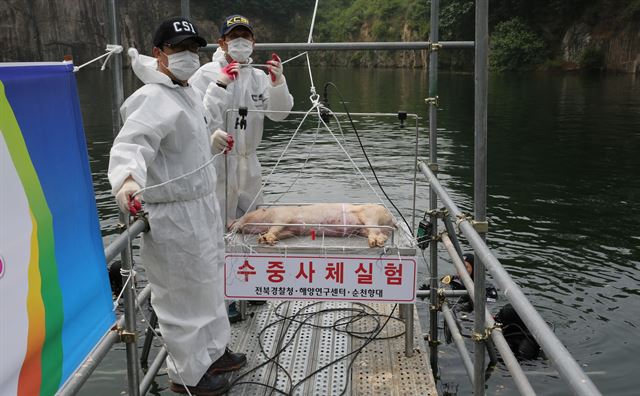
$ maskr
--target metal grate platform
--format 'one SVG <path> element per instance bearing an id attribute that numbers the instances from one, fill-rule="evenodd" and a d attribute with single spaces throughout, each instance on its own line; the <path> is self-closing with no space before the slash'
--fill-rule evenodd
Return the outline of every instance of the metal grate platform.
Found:
<path id="1" fill-rule="evenodd" d="M 423 342 L 417 313 L 414 307 L 415 351 L 411 358 L 404 357 L 404 324 L 398 320 L 398 307 L 394 311 L 392 319 L 387 320 L 395 304 L 372 303 L 367 305 L 345 302 L 272 301 L 260 306 L 248 305 L 246 320 L 232 325 L 231 348 L 235 351 L 247 353 L 248 365 L 229 379 L 237 382 L 228 394 L 257 396 L 273 394 L 310 395 L 341 395 L 437 395 L 426 349 Z M 370 337 L 366 332 L 375 329 L 376 321 L 372 315 L 353 320 L 353 315 L 365 309 L 372 313 L 376 311 L 379 316 L 375 316 L 381 325 L 387 323 L 377 333 L 377 337 L 384 339 L 367 342 L 366 338 L 356 338 L 343 331 L 347 322 L 351 322 L 348 330 L 363 337 Z M 355 353 L 364 343 L 368 343 L 359 354 Z M 266 361 L 275 356 L 271 362 Z"/>

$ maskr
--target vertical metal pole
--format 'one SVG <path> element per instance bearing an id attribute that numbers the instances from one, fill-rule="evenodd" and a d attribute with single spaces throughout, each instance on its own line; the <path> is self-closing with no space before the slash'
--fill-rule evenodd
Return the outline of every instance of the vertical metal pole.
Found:
<path id="1" fill-rule="evenodd" d="M 417 187 L 417 177 L 418 167 L 419 145 L 419 121 L 416 115 L 415 135 L 415 139 L 414 168 L 413 193 L 412 218 L 412 225 L 411 232 L 417 236 L 416 223 L 416 209 Z"/>
<path id="2" fill-rule="evenodd" d="M 181 14 L 182 16 L 190 19 L 191 18 L 190 13 L 190 4 L 189 0 L 181 0 Z"/>
<path id="3" fill-rule="evenodd" d="M 403 306 L 405 309 L 405 313 L 404 317 L 401 316 L 405 324 L 405 357 L 412 357 L 414 350 L 414 304 L 400 304 L 400 312 L 402 316 Z M 418 119 L 416 116 L 416 135 L 415 146 L 414 169 L 413 201 L 412 214 L 412 228 L 410 231 L 415 234 L 415 221 L 416 217 L 415 208 L 416 197 L 417 177 L 418 148 L 418 130 L 419 132 L 418 123 Z"/>
<path id="4" fill-rule="evenodd" d="M 123 334 L 128 335 L 124 338 L 126 341 L 126 346 L 127 366 L 129 395 L 135 396 L 139 396 L 139 384 L 140 380 L 139 373 L 137 344 L 136 341 L 136 301 L 134 287 L 134 281 L 126 282 L 124 294 L 124 305 L 125 325 Z M 121 54 L 114 54 L 111 67 L 113 78 L 112 101 L 112 129 L 114 137 L 118 134 L 121 126 L 121 120 L 119 110 L 120 106 L 124 100 L 124 96 L 122 72 L 122 61 Z M 110 44 L 121 44 L 118 25 L 118 15 L 115 0 L 107 0 L 106 6 L 108 18 Z M 126 273 L 132 271 L 131 246 L 129 243 L 126 248 L 121 254 L 122 270 Z M 121 212 L 119 218 L 120 223 L 124 224 L 125 218 Z"/>
<path id="5" fill-rule="evenodd" d="M 429 66 L 429 97 L 427 101 L 429 104 L 429 166 L 434 173 L 437 173 L 437 103 L 436 99 L 437 95 L 438 59 L 438 54 L 435 48 L 438 41 L 439 0 L 431 0 L 430 25 L 430 39 L 432 46 L 430 53 Z M 430 187 L 429 200 L 429 207 L 431 211 L 430 221 L 434 225 L 432 236 L 434 238 L 430 246 L 430 266 L 431 270 L 430 295 L 430 359 L 434 376 L 437 376 L 437 368 L 438 360 L 437 356 L 438 334 L 438 296 L 437 292 L 438 284 L 438 270 L 437 245 L 434 240 L 437 235 L 437 217 L 435 214 L 437 207 L 437 195 L 435 190 Z"/>
<path id="6" fill-rule="evenodd" d="M 124 298 L 124 307 L 125 325 L 122 334 L 122 338 L 126 345 L 127 366 L 129 395 L 138 396 L 140 379 L 139 374 L 139 365 L 137 345 L 136 314 L 136 300 L 134 286 L 135 281 L 131 280 L 125 285 Z M 121 254 L 122 270 L 124 274 L 128 274 L 132 271 L 133 265 L 131 244 L 129 243 L 126 248 Z M 123 274 L 123 285 L 128 276 Z M 119 220 L 124 221 L 122 212 Z"/>
<path id="7" fill-rule="evenodd" d="M 111 61 L 111 67 L 113 81 L 112 94 L 112 132 L 114 137 L 117 135 L 122 124 L 120 116 L 119 109 L 124 100 L 122 66 L 122 53 L 113 53 Z M 108 18 L 109 29 L 108 36 L 111 44 L 121 44 L 118 27 L 118 16 L 115 4 L 115 0 L 107 0 L 106 6 Z"/>
<path id="8" fill-rule="evenodd" d="M 475 72 L 474 91 L 475 95 L 474 136 L 474 216 L 476 221 L 486 222 L 487 153 L 487 123 L 488 47 L 488 0 L 477 0 L 475 12 Z M 485 381 L 484 377 L 485 363 L 485 344 L 484 340 L 485 330 L 485 265 L 477 254 L 474 269 L 475 318 L 474 329 L 476 342 L 474 346 L 474 396 L 483 395 L 485 391 Z M 484 240 L 486 235 L 480 234 Z"/>
<path id="9" fill-rule="evenodd" d="M 149 354 L 151 350 L 154 334 L 154 330 L 157 326 L 158 322 L 157 314 L 153 310 L 149 319 L 148 326 L 145 334 L 145 338 L 142 349 L 140 358 L 141 366 L 144 370 L 148 368 L 148 360 Z"/>
<path id="10" fill-rule="evenodd" d="M 400 304 L 400 312 L 404 312 L 403 317 L 405 325 L 405 357 L 413 357 L 414 342 L 413 344 L 414 330 L 414 315 L 413 304 Z"/>

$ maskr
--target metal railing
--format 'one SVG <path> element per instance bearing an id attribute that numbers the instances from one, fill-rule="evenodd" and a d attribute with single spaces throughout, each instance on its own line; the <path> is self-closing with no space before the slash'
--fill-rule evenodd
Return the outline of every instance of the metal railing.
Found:
<path id="1" fill-rule="evenodd" d="M 431 190 L 435 192 L 442 201 L 451 216 L 456 219 L 456 223 L 462 233 L 467 239 L 476 254 L 476 262 L 479 258 L 489 271 L 533 336 L 540 345 L 549 359 L 558 369 L 561 376 L 569 385 L 574 393 L 578 395 L 597 395 L 601 394 L 592 382 L 528 300 L 522 291 L 491 252 L 480 235 L 475 229 L 469 218 L 463 214 L 452 200 L 435 175 L 424 163 L 420 161 L 419 168 L 428 181 Z M 474 296 L 476 316 L 476 322 L 479 316 L 477 311 L 481 309 L 484 311 L 485 289 L 480 290 L 472 284 L 463 264 L 452 245 L 451 246 L 447 248 L 468 290 L 474 290 Z M 479 332 L 476 325 L 476 333 L 483 334 L 490 330 L 492 334 L 500 334 L 492 329 L 491 316 L 486 315 L 487 323 L 483 320 Z M 520 375 L 517 383 L 522 394 L 535 394 L 532 389 L 526 393 L 522 387 L 527 379 Z M 497 346 L 504 358 L 511 355 L 508 345 L 501 345 L 497 342 Z M 508 364 L 509 369 L 519 365 L 516 360 Z M 447 238 L 442 237 L 446 244 L 451 241 Z M 477 271 L 478 266 L 477 261 L 473 273 Z M 475 385 L 481 381 L 473 381 Z M 477 374 L 473 377 L 478 380 Z M 499 338 L 493 341 L 500 341 Z"/>
<path id="2" fill-rule="evenodd" d="M 317 42 L 311 43 L 256 43 L 255 50 L 274 51 L 284 51 L 288 50 L 295 51 L 350 51 L 363 50 L 367 51 L 376 50 L 421 50 L 436 51 L 440 49 L 470 49 L 474 47 L 474 41 L 446 41 L 435 43 L 428 41 L 419 41 L 415 42 L 329 42 L 321 43 Z M 210 44 L 201 50 L 209 52 L 214 51 L 218 48 L 218 44 Z"/>

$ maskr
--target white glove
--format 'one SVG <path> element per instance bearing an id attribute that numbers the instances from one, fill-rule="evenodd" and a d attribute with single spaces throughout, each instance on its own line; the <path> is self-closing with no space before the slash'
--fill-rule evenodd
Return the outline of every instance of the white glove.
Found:
<path id="1" fill-rule="evenodd" d="M 226 132 L 220 129 L 216 129 L 214 133 L 211 135 L 210 140 L 211 148 L 214 154 L 224 151 L 225 153 L 231 150 L 233 146 L 233 138 Z"/>
<path id="2" fill-rule="evenodd" d="M 273 53 L 272 55 L 272 59 L 266 62 L 269 66 L 268 71 L 271 79 L 271 83 L 273 87 L 280 85 L 284 82 L 283 72 L 283 68 L 281 60 L 277 54 Z"/>
<path id="3" fill-rule="evenodd" d="M 140 203 L 137 197 L 133 199 L 136 202 L 132 202 L 131 195 L 136 193 L 140 191 L 141 187 L 130 177 L 125 180 L 125 181 L 116 195 L 116 200 L 118 205 L 120 209 L 123 213 L 132 213 L 136 209 L 140 209 Z"/>
<path id="4" fill-rule="evenodd" d="M 240 67 L 238 63 L 234 61 L 223 68 L 221 70 L 218 77 L 216 83 L 223 85 L 226 87 L 238 77 Z"/>

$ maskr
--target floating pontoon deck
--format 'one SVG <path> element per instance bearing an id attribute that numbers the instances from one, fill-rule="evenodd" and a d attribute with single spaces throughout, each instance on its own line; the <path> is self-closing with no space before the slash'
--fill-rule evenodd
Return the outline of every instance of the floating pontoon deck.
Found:
<path id="1" fill-rule="evenodd" d="M 422 339 L 418 315 L 414 311 L 414 348 L 412 357 L 406 357 L 404 347 L 404 323 L 398 319 L 398 309 L 394 304 L 376 303 L 363 304 L 348 302 L 271 301 L 265 305 L 248 307 L 246 320 L 232 325 L 232 338 L 230 343 L 233 350 L 245 352 L 249 360 L 247 366 L 230 378 L 230 382 L 237 381 L 228 394 L 253 396 L 275 394 L 310 395 L 437 395 L 426 347 Z M 365 311 L 371 314 L 358 320 L 353 319 Z M 374 336 L 378 338 L 368 343 L 368 338 Z"/>

